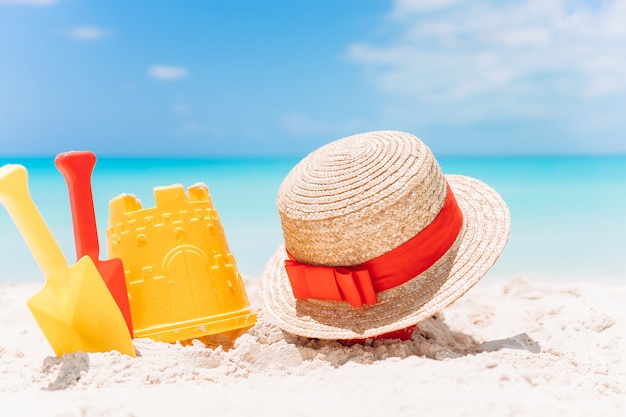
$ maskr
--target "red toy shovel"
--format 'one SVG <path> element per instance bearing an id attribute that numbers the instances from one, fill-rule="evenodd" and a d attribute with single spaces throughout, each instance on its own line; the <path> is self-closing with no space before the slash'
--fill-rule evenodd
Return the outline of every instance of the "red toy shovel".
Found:
<path id="1" fill-rule="evenodd" d="M 96 162 L 96 157 L 93 153 L 86 151 L 73 151 L 60 154 L 55 158 L 55 165 L 62 174 L 68 186 L 76 247 L 77 259 L 87 255 L 91 258 L 118 306 L 126 322 L 131 338 L 133 337 L 133 329 L 129 302 L 123 265 L 121 259 L 117 258 L 105 260 L 99 260 L 99 245 L 91 183 L 91 175 Z"/>

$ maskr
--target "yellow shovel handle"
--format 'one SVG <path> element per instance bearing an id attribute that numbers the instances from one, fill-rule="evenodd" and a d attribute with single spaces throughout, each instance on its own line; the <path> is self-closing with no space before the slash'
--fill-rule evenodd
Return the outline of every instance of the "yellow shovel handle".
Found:
<path id="1" fill-rule="evenodd" d="M 47 280 L 68 279 L 68 267 L 67 262 L 63 254 L 30 195 L 28 187 L 28 175 L 24 166 L 16 164 L 8 164 L 0 167 L 0 202 L 5 206 L 44 274 Z"/>

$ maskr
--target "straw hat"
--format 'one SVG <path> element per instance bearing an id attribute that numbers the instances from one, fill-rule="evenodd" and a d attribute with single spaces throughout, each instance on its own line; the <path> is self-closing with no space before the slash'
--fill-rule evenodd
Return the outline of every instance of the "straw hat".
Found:
<path id="1" fill-rule="evenodd" d="M 260 285 L 260 297 L 264 308 L 283 330 L 302 336 L 323 339 L 357 339 L 373 337 L 410 327 L 448 306 L 474 285 L 494 264 L 507 243 L 510 227 L 509 211 L 503 200 L 492 188 L 473 178 L 457 175 L 444 175 L 428 147 L 414 135 L 397 131 L 377 131 L 350 136 L 328 144 L 309 154 L 289 172 L 278 190 L 277 204 L 285 242 L 279 247 L 263 270 Z"/>

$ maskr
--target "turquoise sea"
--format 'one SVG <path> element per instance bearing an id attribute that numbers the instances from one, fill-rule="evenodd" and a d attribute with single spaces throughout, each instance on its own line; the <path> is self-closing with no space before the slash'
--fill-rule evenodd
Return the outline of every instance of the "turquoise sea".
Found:
<path id="1" fill-rule="evenodd" d="M 505 281 L 521 274 L 531 279 L 564 282 L 575 280 L 589 280 L 603 282 L 626 282 L 626 155 L 620 156 L 555 156 L 461 157 L 441 156 L 437 158 L 445 173 L 469 175 L 486 182 L 498 191 L 511 208 L 512 228 L 509 244 L 496 265 L 482 282 Z M 203 181 L 208 187 L 225 230 L 229 245 L 242 274 L 258 278 L 265 263 L 282 240 L 282 236 L 275 205 L 276 192 L 283 178 L 300 158 L 166 159 L 140 159 L 100 157 L 94 170 L 92 179 L 95 206 L 103 259 L 106 255 L 105 232 L 108 220 L 108 201 L 121 193 L 136 194 L 145 208 L 154 206 L 152 191 L 153 187 L 180 183 L 186 187 Z M 76 260 L 66 183 L 54 166 L 53 157 L 43 158 L 0 158 L 0 165 L 17 162 L 28 169 L 30 193 L 70 264 Z M 6 210 L 0 208 L 0 285 L 45 281 L 43 275 Z"/>

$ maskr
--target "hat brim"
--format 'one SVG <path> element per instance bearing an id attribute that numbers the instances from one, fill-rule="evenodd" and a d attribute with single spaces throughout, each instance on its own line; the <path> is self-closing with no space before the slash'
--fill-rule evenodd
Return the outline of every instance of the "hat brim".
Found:
<path id="1" fill-rule="evenodd" d="M 510 216 L 508 208 L 497 192 L 477 179 L 458 175 L 445 175 L 463 213 L 464 220 L 463 227 L 452 247 L 432 266 L 421 274 L 401 285 L 378 294 L 378 303 L 357 308 L 350 306 L 347 302 L 316 299 L 299 300 L 294 297 L 285 268 L 287 254 L 283 245 L 278 248 L 266 265 L 261 276 L 259 293 L 262 306 L 282 330 L 302 336 L 321 339 L 359 339 L 371 337 L 402 329 L 416 324 L 441 310 L 459 298 L 481 279 L 497 260 L 507 243 L 510 230 Z"/>

